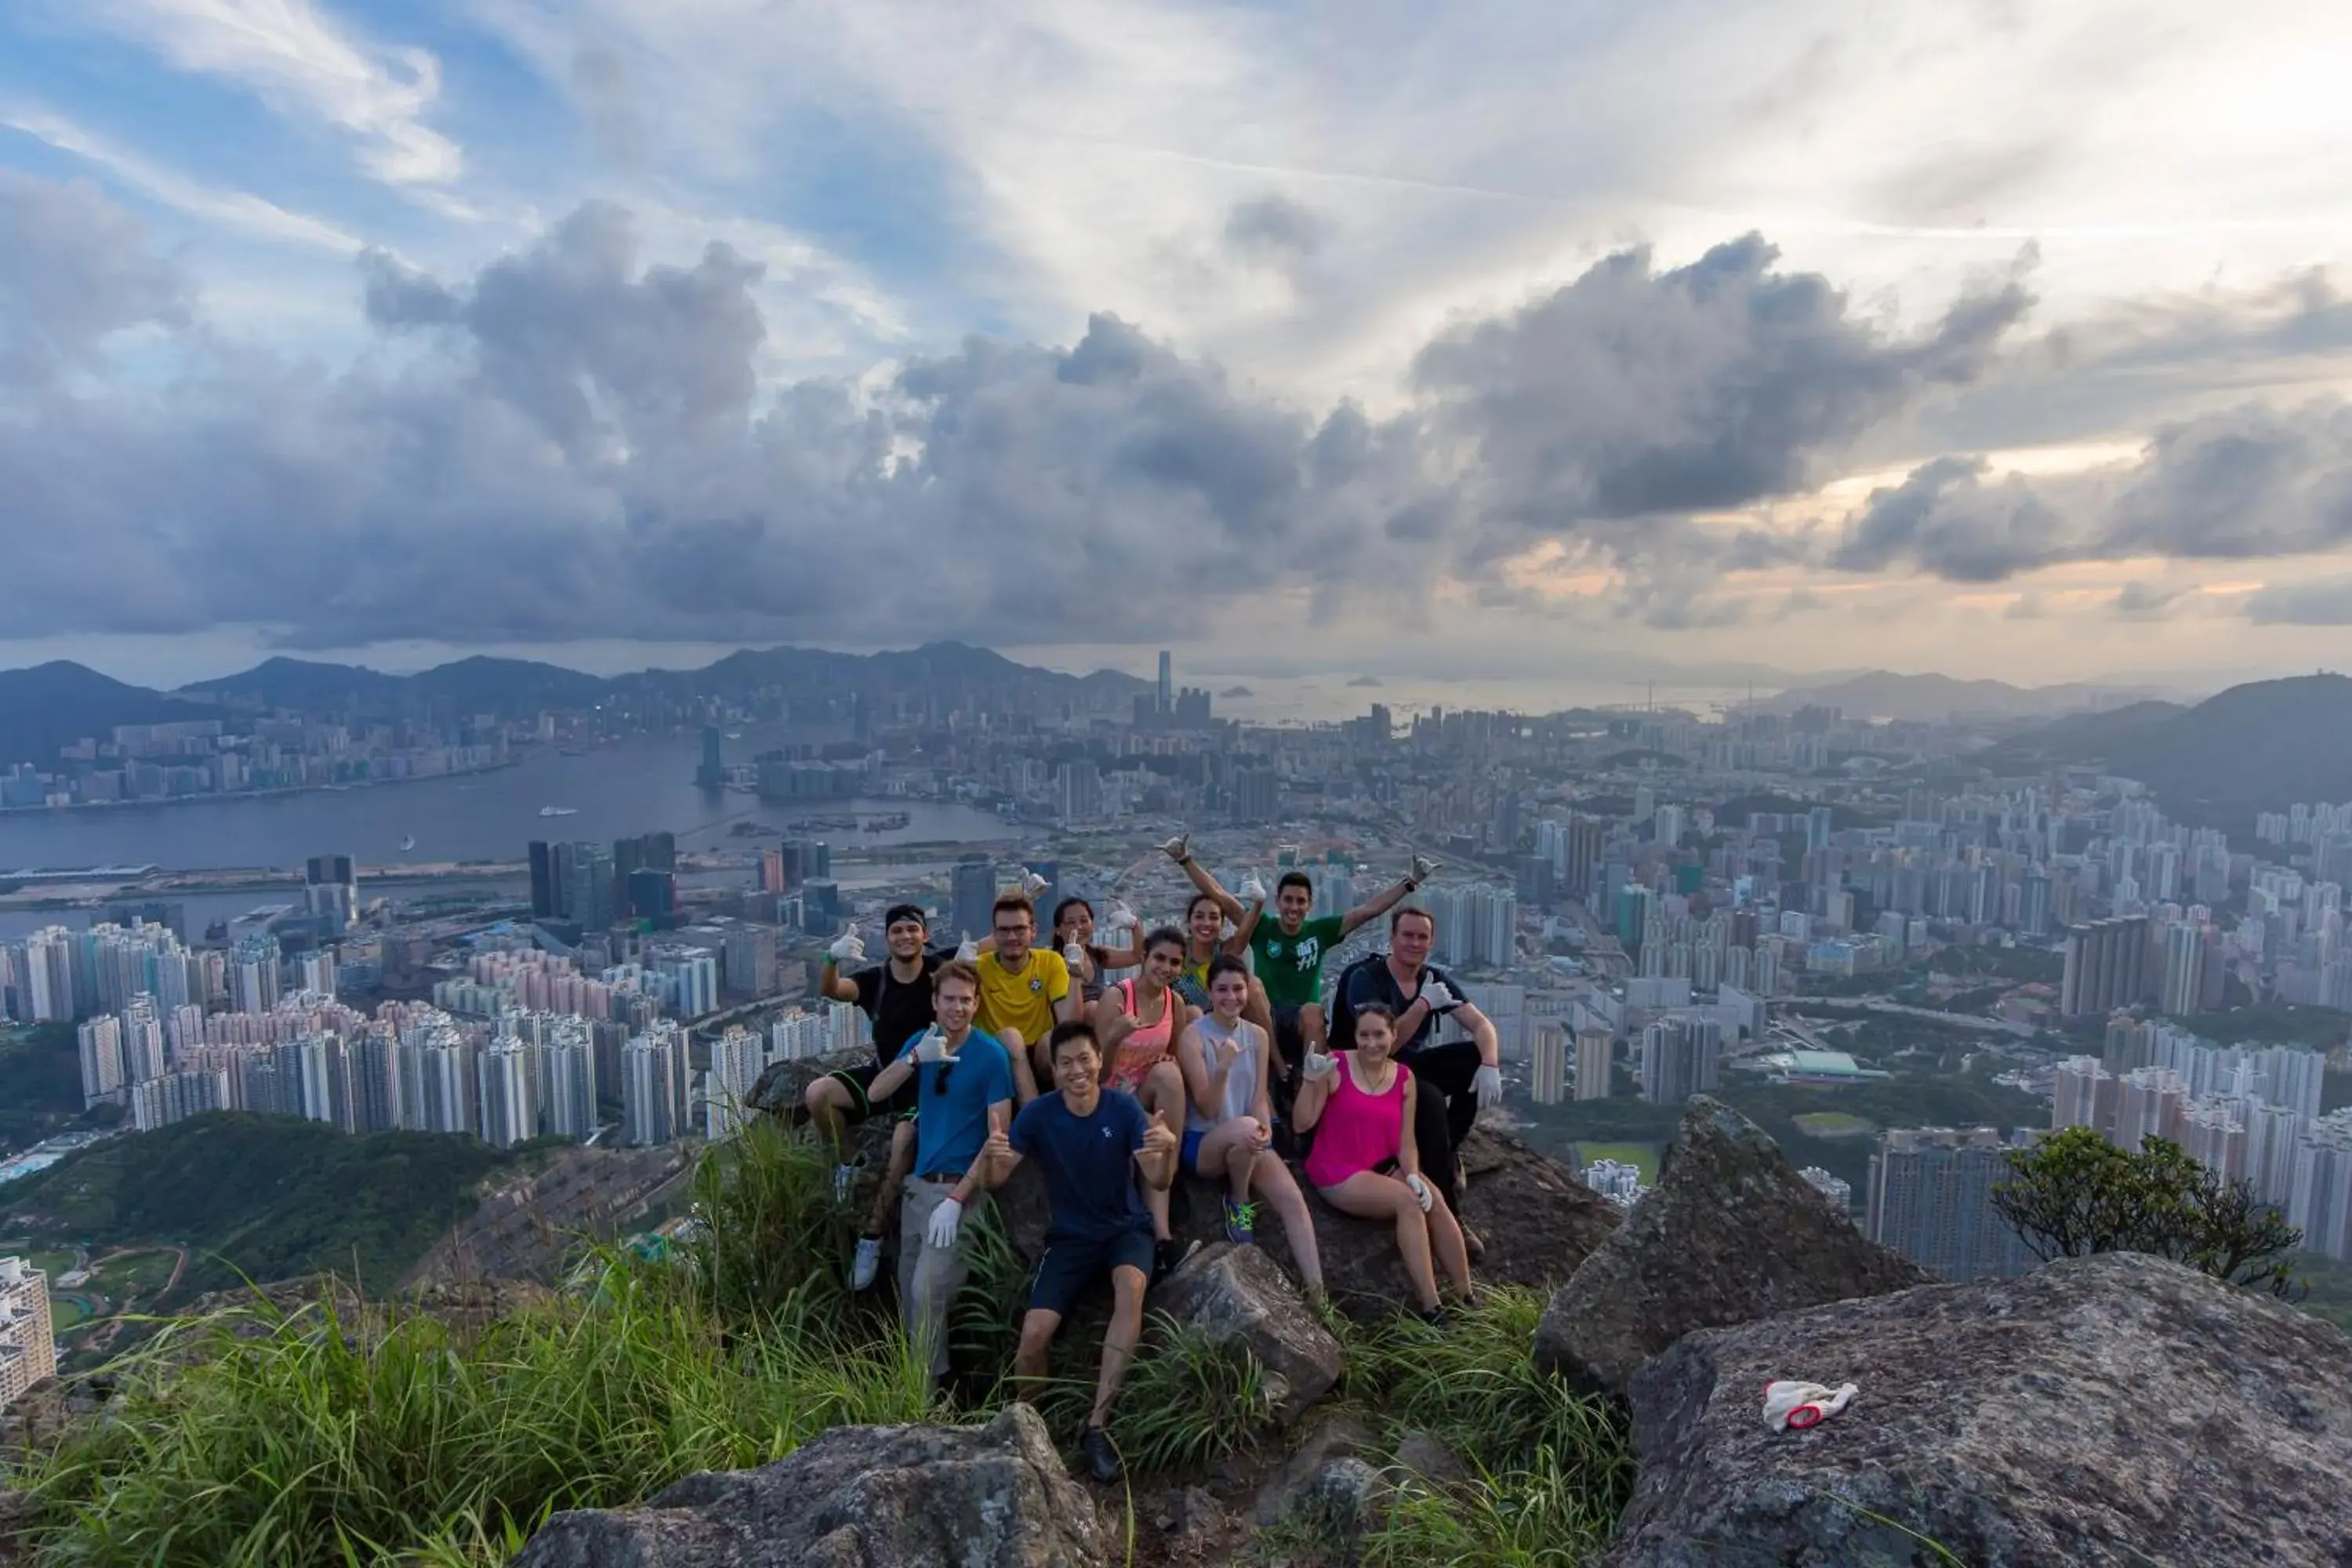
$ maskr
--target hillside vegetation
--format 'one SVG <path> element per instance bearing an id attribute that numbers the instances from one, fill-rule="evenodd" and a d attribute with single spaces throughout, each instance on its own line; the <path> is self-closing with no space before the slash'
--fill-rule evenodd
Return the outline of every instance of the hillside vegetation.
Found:
<path id="1" fill-rule="evenodd" d="M 467 1137 L 410 1132 L 349 1135 L 320 1123 L 283 1117 L 219 1111 L 83 1151 L 5 1191 L 12 1228 L 45 1230 L 101 1249 L 141 1243 L 178 1243 L 191 1251 L 184 1289 L 200 1291 L 236 1287 L 240 1276 L 265 1282 L 331 1269 L 370 1289 L 387 1289 L 452 1223 L 473 1211 L 477 1188 L 494 1172 L 542 1158 L 547 1144 L 499 1151 Z"/>

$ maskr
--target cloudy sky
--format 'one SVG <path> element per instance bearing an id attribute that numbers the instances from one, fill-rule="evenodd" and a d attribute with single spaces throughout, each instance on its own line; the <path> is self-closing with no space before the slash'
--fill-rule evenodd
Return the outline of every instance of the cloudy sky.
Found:
<path id="1" fill-rule="evenodd" d="M 2314 0 L 1667 0 L 1154 4 L 1133 0 L 16 0 L 0 10 L 0 665 L 68 655 L 149 681 L 220 673 L 274 648 L 409 668 L 461 648 L 530 651 L 590 668 L 688 663 L 746 641 L 867 647 L 961 636 L 1061 663 L 1145 665 L 1165 645 L 1198 669 L 1452 675 L 1887 668 L 2026 680 L 2155 679 L 2199 685 L 2342 663 L 2352 595 L 2352 7 Z"/>

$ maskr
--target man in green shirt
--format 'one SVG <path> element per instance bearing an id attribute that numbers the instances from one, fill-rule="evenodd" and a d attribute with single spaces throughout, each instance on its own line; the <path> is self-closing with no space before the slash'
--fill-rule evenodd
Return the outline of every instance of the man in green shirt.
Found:
<path id="1" fill-rule="evenodd" d="M 1328 1038 L 1321 997 L 1323 959 L 1359 927 L 1378 919 L 1418 888 L 1433 868 L 1428 859 L 1414 855 L 1409 873 L 1377 897 L 1338 916 L 1309 919 L 1314 899 L 1312 880 L 1301 870 L 1286 871 L 1277 880 L 1275 901 L 1276 921 L 1265 921 L 1262 901 L 1246 906 L 1222 889 L 1212 874 L 1189 854 L 1188 835 L 1162 847 L 1201 891 L 1217 900 L 1238 928 L 1233 944 L 1249 948 L 1255 977 L 1263 990 L 1271 1016 L 1264 1022 L 1282 1060 L 1283 1079 L 1294 1080 L 1307 1053 L 1322 1054 Z"/>

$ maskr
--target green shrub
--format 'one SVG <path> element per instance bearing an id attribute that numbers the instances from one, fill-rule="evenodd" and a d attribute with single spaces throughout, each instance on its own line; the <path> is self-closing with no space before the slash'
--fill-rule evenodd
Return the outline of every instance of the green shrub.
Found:
<path id="1" fill-rule="evenodd" d="M 131 1358 L 109 1420 L 78 1430 L 21 1479 L 41 1499 L 43 1562 L 58 1565 L 138 1563 L 171 1568 L 301 1568 L 385 1560 L 427 1547 L 441 1562 L 496 1561 L 496 1548 L 556 1509 L 627 1505 L 692 1468 L 735 1468 L 770 1461 L 833 1425 L 921 1420 L 930 1410 L 925 1378 L 893 1340 L 850 1342 L 808 1300 L 784 1302 L 761 1329 L 722 1338 L 714 1317 L 662 1279 L 662 1268 L 608 1254 L 598 1304 L 562 1302 L 515 1314 L 468 1342 L 431 1319 L 406 1316 L 379 1329 L 342 1323 L 326 1305 L 283 1314 L 262 1308 L 173 1326 Z"/>

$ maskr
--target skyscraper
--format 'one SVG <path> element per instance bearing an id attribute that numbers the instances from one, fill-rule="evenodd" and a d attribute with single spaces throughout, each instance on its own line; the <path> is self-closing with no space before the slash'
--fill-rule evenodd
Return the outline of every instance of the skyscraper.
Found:
<path id="1" fill-rule="evenodd" d="M 1990 1206 L 1993 1189 L 2011 1174 L 2001 1137 L 1993 1128 L 1950 1129 L 1929 1128 L 1885 1131 L 1872 1162 L 1865 1224 L 1868 1237 L 1953 1283 L 2023 1273 L 2032 1266 L 2030 1252 Z"/>
<path id="2" fill-rule="evenodd" d="M 578 1139 L 589 1136 L 598 1127 L 595 1047 L 593 1026 L 585 1019 L 567 1017 L 555 1021 L 546 1048 L 541 1083 L 542 1123 L 548 1134 Z"/>
<path id="3" fill-rule="evenodd" d="M 996 879 L 992 865 L 985 857 L 971 856 L 959 860 L 952 872 L 950 922 L 959 936 L 982 937 L 992 930 L 992 906 L 996 894 Z"/>
<path id="4" fill-rule="evenodd" d="M 697 786 L 707 791 L 717 791 L 723 788 L 725 780 L 722 735 L 719 726 L 704 725 L 700 733 L 701 755 L 696 776 Z"/>
<path id="5" fill-rule="evenodd" d="M 684 1037 L 673 1022 L 658 1019 L 624 1048 L 624 1121 L 627 1143 L 637 1146 L 652 1146 L 673 1142 L 680 1130 L 679 1104 L 684 1073 Z"/>
<path id="6" fill-rule="evenodd" d="M 328 936 L 341 936 L 358 918 L 358 893 L 352 858 L 347 855 L 312 856 L 307 860 L 304 894 L 306 912 L 316 919 Z"/>
<path id="7" fill-rule="evenodd" d="M 55 1344 L 46 1274 L 17 1256 L 0 1258 L 0 1408 L 12 1404 L 34 1385 L 56 1375 Z"/>
<path id="8" fill-rule="evenodd" d="M 1647 1025 L 1643 1033 L 1641 1083 L 1643 1099 L 1656 1104 L 1680 1104 L 1694 1095 L 1713 1092 L 1717 1086 L 1722 1032 L 1720 1024 L 1712 1019 L 1670 1017 Z"/>
<path id="9" fill-rule="evenodd" d="M 529 853 L 532 912 L 534 919 L 546 920 L 559 918 L 561 914 L 561 891 L 554 846 L 546 841 L 530 841 Z"/>
<path id="10" fill-rule="evenodd" d="M 1156 711 L 1162 716 L 1173 713 L 1174 699 L 1172 678 L 1172 663 L 1171 652 L 1163 649 L 1159 652 L 1156 699 Z"/>
<path id="11" fill-rule="evenodd" d="M 2103 1016 L 2140 1002 L 2147 991 L 2147 919 L 2144 916 L 2107 919 L 2069 928 L 2061 985 L 2060 1012 L 2069 1017 Z"/>
<path id="12" fill-rule="evenodd" d="M 2204 929 L 2186 921 L 2170 926 L 2165 932 L 2164 964 L 2159 997 L 2159 1010 L 2169 1016 L 2186 1016 L 2201 1010 L 2206 948 Z"/>
<path id="13" fill-rule="evenodd" d="M 1535 1103 L 1547 1106 L 1558 1104 L 1565 1098 L 1569 1071 L 1570 1039 L 1562 1025 L 1556 1021 L 1548 1020 L 1536 1024 L 1532 1032 L 1531 1057 L 1532 1098 Z"/>
<path id="14" fill-rule="evenodd" d="M 509 1039 L 496 1042 L 479 1055 L 478 1065 L 479 1136 L 494 1147 L 509 1147 L 536 1135 L 536 1113 L 524 1057 L 529 1048 L 522 1041 Z"/>
<path id="15" fill-rule="evenodd" d="M 1587 1027 L 1579 1030 L 1575 1037 L 1576 1066 L 1575 1098 L 1580 1101 L 1609 1098 L 1613 1089 L 1612 1065 L 1614 1042 L 1612 1035 L 1605 1028 Z"/>

